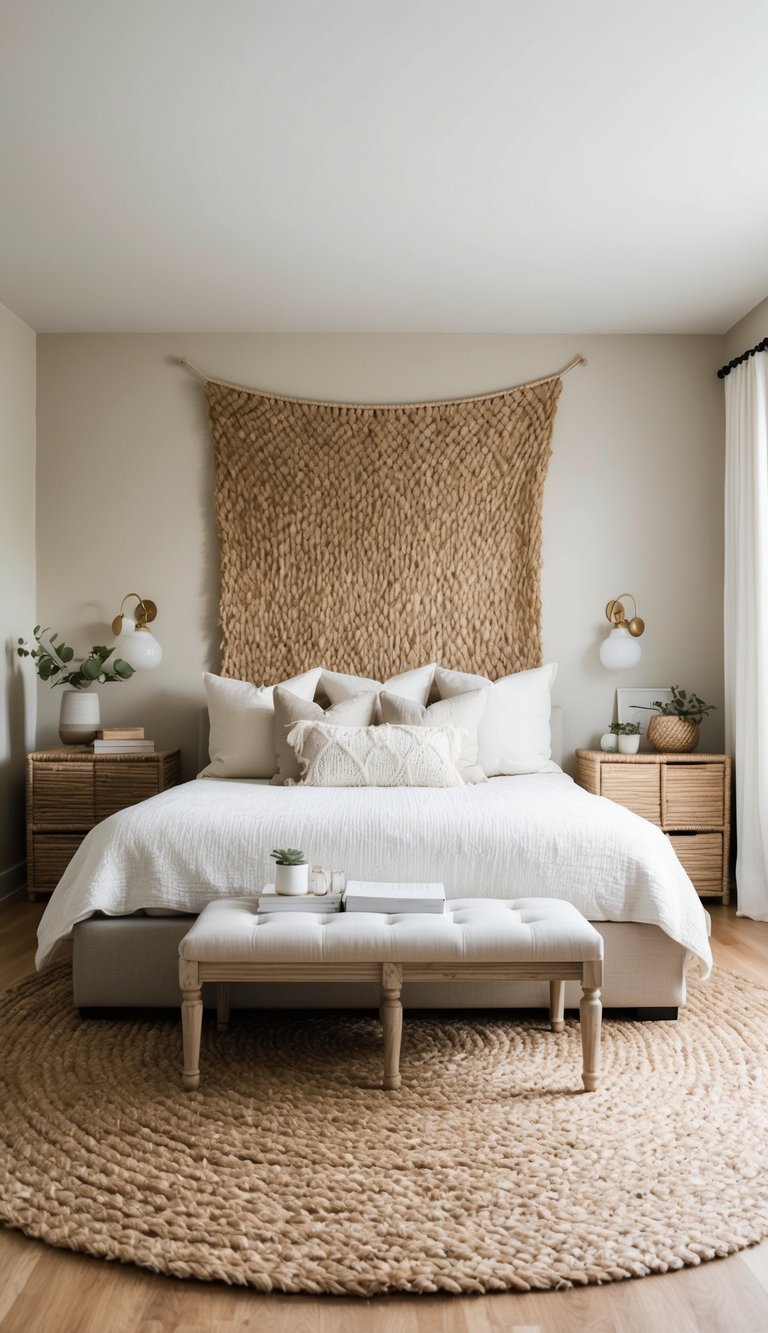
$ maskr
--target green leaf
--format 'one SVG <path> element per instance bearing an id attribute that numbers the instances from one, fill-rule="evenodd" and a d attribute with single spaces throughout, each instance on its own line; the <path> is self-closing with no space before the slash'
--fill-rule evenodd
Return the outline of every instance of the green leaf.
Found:
<path id="1" fill-rule="evenodd" d="M 64 663 L 68 663 L 71 662 L 74 656 L 74 649 L 64 644 L 59 649 L 59 656 Z"/>
<path id="2" fill-rule="evenodd" d="M 117 658 L 112 665 L 115 675 L 122 680 L 128 680 L 134 673 L 134 668 L 122 659 Z"/>
<path id="3" fill-rule="evenodd" d="M 99 660 L 89 656 L 82 664 L 80 669 L 83 676 L 90 681 L 97 679 L 101 672 L 101 664 Z"/>

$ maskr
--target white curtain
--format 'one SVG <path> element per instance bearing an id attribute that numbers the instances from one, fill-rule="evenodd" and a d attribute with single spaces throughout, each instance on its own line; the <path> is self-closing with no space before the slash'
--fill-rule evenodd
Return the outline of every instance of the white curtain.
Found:
<path id="1" fill-rule="evenodd" d="M 768 352 L 759 352 L 734 368 L 725 379 L 726 409 L 725 551 L 724 621 L 725 631 L 725 709 L 726 747 L 735 759 L 738 915 L 768 921 Z"/>

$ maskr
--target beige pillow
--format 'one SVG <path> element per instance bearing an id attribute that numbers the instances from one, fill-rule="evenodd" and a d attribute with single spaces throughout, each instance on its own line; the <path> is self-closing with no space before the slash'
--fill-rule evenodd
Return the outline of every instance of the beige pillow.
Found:
<path id="1" fill-rule="evenodd" d="M 352 727 L 368 727 L 373 723 L 378 693 L 372 691 L 345 699 L 325 710 L 318 704 L 301 697 L 285 686 L 277 686 L 274 690 L 274 729 L 273 738 L 277 761 L 277 771 L 272 779 L 273 785 L 283 785 L 288 781 L 298 781 L 301 776 L 301 770 L 294 749 L 288 744 L 287 735 L 291 728 L 300 721 L 319 721 L 334 725 L 344 725 Z"/>
<path id="2" fill-rule="evenodd" d="M 478 726 L 486 706 L 488 694 L 487 689 L 476 689 L 435 703 L 426 707 L 386 691 L 379 694 L 379 705 L 383 722 L 399 725 L 434 727 L 454 726 L 461 731 L 462 741 L 458 767 L 463 780 L 468 783 L 486 781 L 486 774 L 478 763 Z"/>
<path id="3" fill-rule="evenodd" d="M 288 741 L 295 750 L 301 767 L 303 784 L 313 786 L 342 787 L 455 787 L 463 785 L 457 766 L 461 744 L 461 734 L 453 727 L 436 728 L 382 725 L 362 728 L 335 726 L 320 722 L 303 721 L 296 724 L 288 734 Z"/>
<path id="4" fill-rule="evenodd" d="M 200 777 L 233 778 L 272 778 L 277 766 L 273 737 L 274 718 L 273 701 L 274 686 L 257 686 L 250 682 L 220 677 L 211 673 L 203 673 L 207 697 L 210 727 L 209 742 L 210 763 L 201 773 Z M 307 700 L 312 700 L 323 670 L 318 667 L 286 682 L 294 693 Z"/>

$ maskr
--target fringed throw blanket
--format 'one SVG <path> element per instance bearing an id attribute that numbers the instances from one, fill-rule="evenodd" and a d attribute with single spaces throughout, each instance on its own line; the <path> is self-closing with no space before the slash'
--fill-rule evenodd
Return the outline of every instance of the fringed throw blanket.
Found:
<path id="1" fill-rule="evenodd" d="M 557 377 L 486 396 L 423 404 L 375 405 L 312 402 L 205 381 L 216 459 L 216 507 L 221 549 L 222 674 L 270 683 L 321 663 L 331 669 L 382 678 L 434 659 L 454 668 L 499 675 L 540 665 L 540 587 L 542 498 L 561 377 Z"/>

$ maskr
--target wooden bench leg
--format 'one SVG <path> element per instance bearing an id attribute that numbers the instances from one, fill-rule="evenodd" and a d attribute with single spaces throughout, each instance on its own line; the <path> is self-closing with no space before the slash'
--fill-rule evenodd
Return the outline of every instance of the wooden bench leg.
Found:
<path id="1" fill-rule="evenodd" d="M 582 1079 L 585 1091 L 589 1092 L 595 1090 L 598 1084 L 600 1073 L 600 1048 L 602 1005 L 601 1001 L 602 963 L 584 963 L 582 980 L 583 994 L 580 1006 L 580 1011 L 583 1063 Z"/>
<path id="2" fill-rule="evenodd" d="M 396 964 L 385 963 L 382 967 L 382 997 L 381 1011 L 384 1040 L 384 1068 L 383 1089 L 388 1090 L 400 1089 L 401 1077 L 399 1069 L 403 1013 L 401 999 L 402 977 L 402 967 Z"/>
<path id="3" fill-rule="evenodd" d="M 550 980 L 550 1023 L 552 1032 L 560 1032 L 564 1030 L 564 992 L 565 982 L 561 980 Z"/>
<path id="4" fill-rule="evenodd" d="M 203 1011 L 202 988 L 199 979 L 197 962 L 181 959 L 180 964 L 180 984 L 182 992 L 181 1014 L 182 1020 L 183 1052 L 183 1086 L 186 1091 L 197 1090 L 200 1082 L 199 1061 Z"/>
<path id="5" fill-rule="evenodd" d="M 229 1022 L 230 1010 L 230 984 L 227 982 L 217 983 L 217 1025 L 219 1033 L 227 1030 Z"/>

